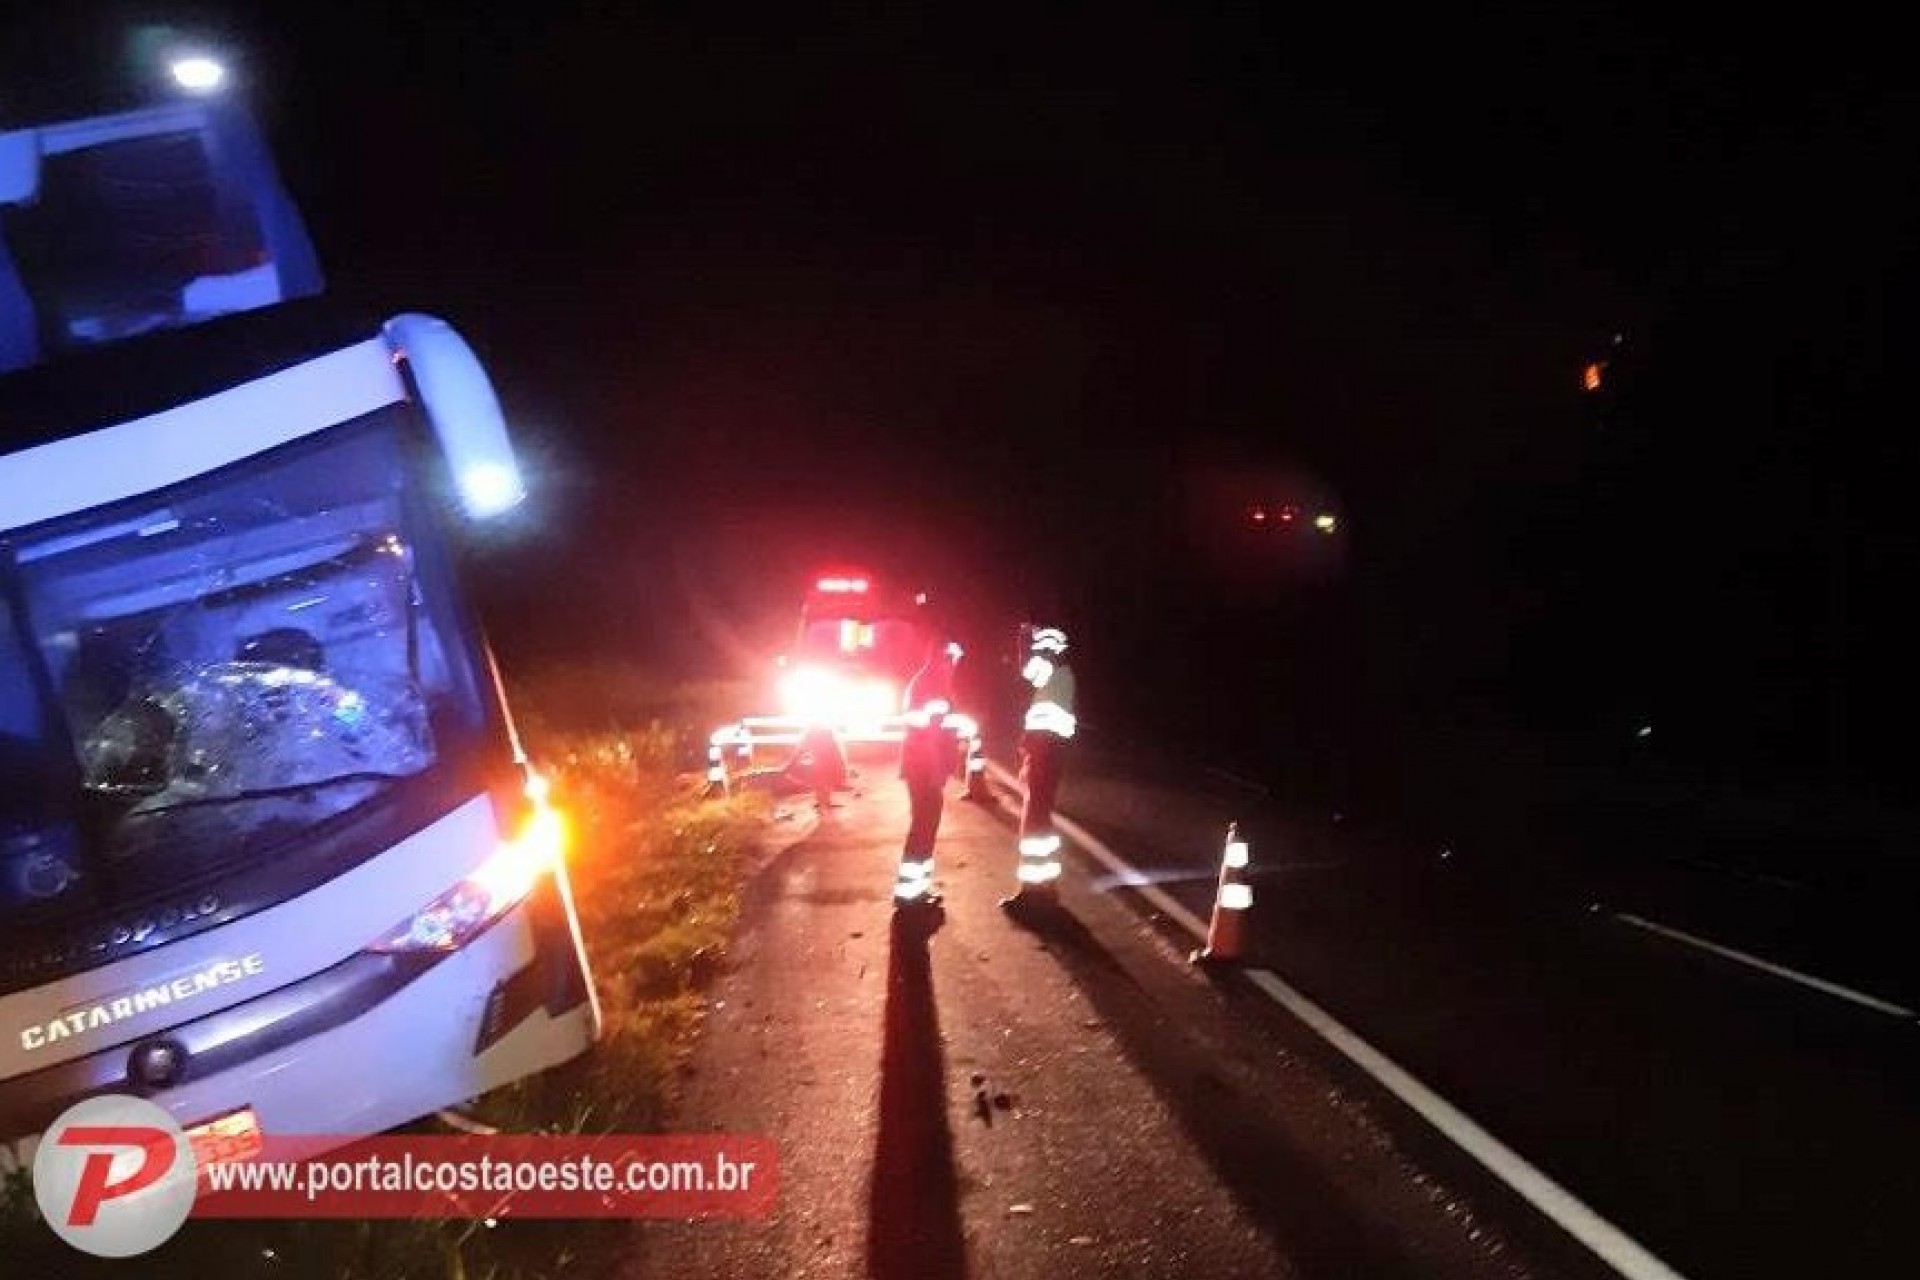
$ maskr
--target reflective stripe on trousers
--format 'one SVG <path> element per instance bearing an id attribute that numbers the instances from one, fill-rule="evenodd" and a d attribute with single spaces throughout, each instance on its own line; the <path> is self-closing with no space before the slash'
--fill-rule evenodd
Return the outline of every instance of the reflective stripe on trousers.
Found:
<path id="1" fill-rule="evenodd" d="M 931 892 L 934 873 L 934 862 L 932 858 L 919 859 L 903 858 L 899 865 L 894 893 L 897 900 L 915 900 L 926 896 Z"/>
<path id="2" fill-rule="evenodd" d="M 1060 878 L 1062 867 L 1058 856 L 1062 843 L 1058 833 L 1045 832 L 1020 837 L 1017 879 L 1024 885 L 1037 885 L 1050 883 Z"/>

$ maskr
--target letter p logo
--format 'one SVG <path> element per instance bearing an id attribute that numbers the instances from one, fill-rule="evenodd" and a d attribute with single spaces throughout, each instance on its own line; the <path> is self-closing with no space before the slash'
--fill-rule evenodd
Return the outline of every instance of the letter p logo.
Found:
<path id="1" fill-rule="evenodd" d="M 64 1113 L 45 1133 L 34 1156 L 35 1197 L 50 1228 L 75 1248 L 102 1257 L 127 1257 L 153 1250 L 175 1234 L 192 1209 L 197 1189 L 197 1171 L 192 1148 L 168 1112 L 139 1098 L 111 1095 L 85 1100 Z"/>
<path id="2" fill-rule="evenodd" d="M 92 1227 L 97 1221 L 100 1205 L 106 1200 L 130 1195 L 157 1183 L 172 1166 L 177 1155 L 173 1135 L 165 1129 L 140 1126 L 69 1126 L 59 1132 L 54 1140 L 62 1147 L 129 1149 L 140 1152 L 141 1160 L 128 1177 L 115 1181 L 113 1175 L 119 1157 L 103 1150 L 87 1156 L 66 1224 L 71 1227 Z"/>

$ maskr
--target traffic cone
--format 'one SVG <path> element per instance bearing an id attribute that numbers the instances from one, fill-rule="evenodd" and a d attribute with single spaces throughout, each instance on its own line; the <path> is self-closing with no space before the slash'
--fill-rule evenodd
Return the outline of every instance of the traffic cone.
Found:
<path id="1" fill-rule="evenodd" d="M 1205 948 L 1190 953 L 1190 962 L 1201 963 L 1239 961 L 1244 953 L 1246 916 L 1253 903 L 1252 889 L 1247 879 L 1250 857 L 1248 843 L 1241 838 L 1235 822 L 1229 826 L 1225 842 L 1215 904 L 1210 920 Z"/>

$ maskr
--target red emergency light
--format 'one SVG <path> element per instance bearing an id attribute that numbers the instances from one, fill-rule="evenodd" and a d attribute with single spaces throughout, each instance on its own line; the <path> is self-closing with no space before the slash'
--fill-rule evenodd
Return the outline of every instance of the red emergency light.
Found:
<path id="1" fill-rule="evenodd" d="M 862 594 L 868 592 L 869 584 L 866 578 L 846 577 L 823 577 L 816 582 L 816 591 L 828 594 Z"/>

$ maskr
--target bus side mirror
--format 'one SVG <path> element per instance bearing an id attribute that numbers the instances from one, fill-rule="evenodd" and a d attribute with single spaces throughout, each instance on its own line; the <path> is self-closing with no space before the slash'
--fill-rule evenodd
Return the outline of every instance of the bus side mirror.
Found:
<path id="1" fill-rule="evenodd" d="M 527 495 L 498 400 L 487 372 L 463 337 L 451 325 L 433 316 L 411 313 L 392 318 L 384 327 L 385 338 L 396 359 L 404 364 L 416 395 L 447 460 L 464 509 L 472 518 L 487 519 L 517 506 Z"/>
<path id="2" fill-rule="evenodd" d="M 11 132 L 0 132 L 0 205 L 19 205 L 31 201 L 39 190 L 40 148 L 37 134 L 30 129 Z"/>

